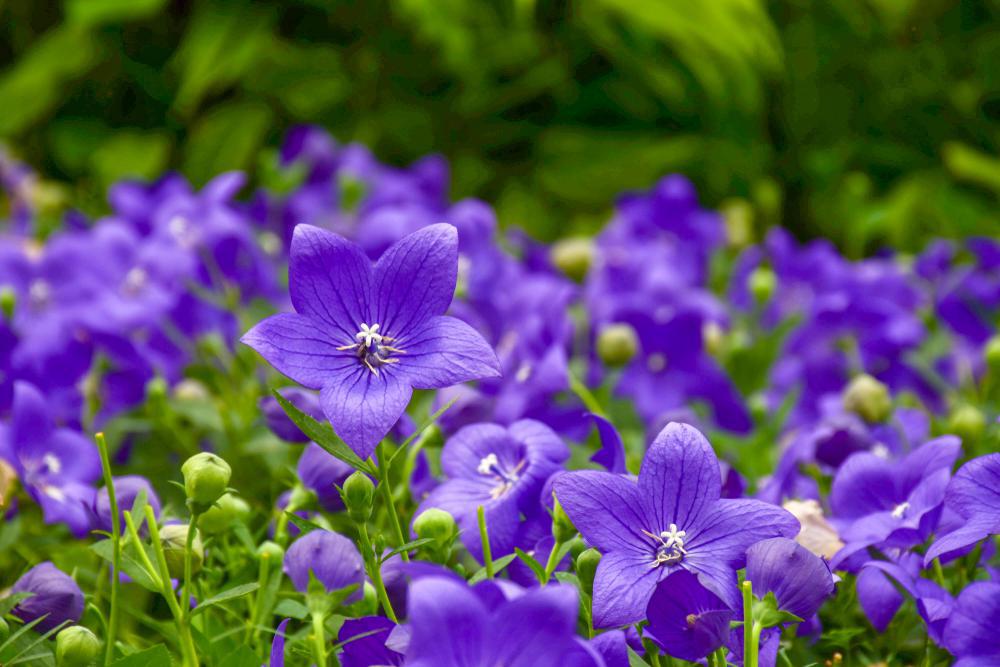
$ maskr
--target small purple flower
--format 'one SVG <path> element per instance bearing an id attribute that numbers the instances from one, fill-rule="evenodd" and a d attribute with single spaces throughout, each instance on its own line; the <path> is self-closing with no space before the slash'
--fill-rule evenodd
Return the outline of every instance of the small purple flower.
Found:
<path id="1" fill-rule="evenodd" d="M 845 546 L 834 558 L 834 566 L 870 546 L 883 544 L 887 546 L 908 547 L 923 541 L 936 524 L 949 480 L 951 468 L 961 451 L 961 442 L 955 436 L 944 436 L 928 442 L 895 462 L 868 452 L 854 454 L 844 462 L 833 481 L 830 500 L 836 526 Z"/>
<path id="2" fill-rule="evenodd" d="M 275 315 L 254 326 L 242 339 L 284 374 L 308 388 L 321 390 L 320 403 L 338 435 L 362 458 L 366 458 L 404 412 L 414 389 L 440 388 L 469 380 L 495 376 L 500 372 L 496 355 L 479 333 L 460 320 L 444 315 L 452 300 L 456 285 L 458 240 L 454 226 L 439 224 L 426 227 L 398 241 L 373 265 L 359 246 L 333 233 L 306 225 L 297 226 L 292 241 L 290 264 L 290 294 L 296 312 Z"/>
<path id="3" fill-rule="evenodd" d="M 78 431 L 55 426 L 45 398 L 33 385 L 18 381 L 15 386 L 12 414 L 8 428 L 0 434 L 6 433 L 6 444 L 0 444 L 0 454 L 11 457 L 10 461 L 28 492 L 42 508 L 47 523 L 65 523 L 78 536 L 84 536 L 91 526 L 90 508 L 94 497 L 92 485 L 101 475 L 100 462 L 96 447 Z"/>
<path id="4" fill-rule="evenodd" d="M 332 512 L 342 510 L 344 505 L 337 487 L 342 485 L 348 476 L 355 471 L 352 467 L 328 453 L 318 445 L 310 442 L 303 451 L 297 465 L 297 473 L 304 486 L 316 493 L 319 504 L 325 511 Z"/>
<path id="5" fill-rule="evenodd" d="M 145 492 L 147 502 L 158 518 L 162 504 L 148 479 L 138 475 L 128 475 L 113 478 L 115 492 L 119 513 L 119 522 L 122 531 L 126 530 L 122 513 L 131 510 L 140 492 Z M 93 507 L 96 528 L 110 532 L 112 528 L 112 522 L 110 502 L 107 487 L 102 487 L 96 494 Z"/>
<path id="6" fill-rule="evenodd" d="M 947 556 L 979 541 L 992 534 L 1000 534 L 1000 452 L 972 459 L 962 466 L 948 485 L 945 494 L 945 506 L 966 520 L 959 528 L 937 538 L 926 554 L 925 563 L 930 563 L 934 558 Z"/>
<path id="7" fill-rule="evenodd" d="M 699 583 L 697 576 L 679 568 L 658 584 L 646 608 L 646 616 L 649 622 L 647 633 L 665 652 L 672 656 L 686 661 L 697 662 L 724 644 L 729 634 L 729 624 L 735 614 L 721 599 Z"/>
<path id="8" fill-rule="evenodd" d="M 746 548 L 759 541 L 773 537 L 794 537 L 800 528 L 797 520 L 782 508 L 751 499 L 722 499 L 720 469 L 717 457 L 705 437 L 690 425 L 671 423 L 662 430 L 647 451 L 637 482 L 625 476 L 595 471 L 579 471 L 562 474 L 554 482 L 555 495 L 585 539 L 603 553 L 594 583 L 594 620 L 597 627 L 617 626 L 639 621 L 657 584 L 680 568 L 698 575 L 699 581 L 734 609 L 739 605 L 735 571 L 744 565 Z"/>
<path id="9" fill-rule="evenodd" d="M 64 623 L 75 623 L 80 619 L 84 608 L 84 594 L 74 580 L 57 568 L 50 562 L 44 562 L 32 568 L 18 579 L 12 588 L 11 593 L 29 593 L 33 595 L 18 603 L 12 613 L 26 623 L 45 616 L 35 627 L 42 632 L 46 632 Z"/>
<path id="10" fill-rule="evenodd" d="M 958 597 L 944 629 L 943 644 L 954 655 L 958 658 L 953 667 L 983 667 L 1000 664 L 1000 635 L 997 631 L 996 622 L 1000 615 L 1000 582 L 975 582 L 968 586 Z"/>
<path id="11" fill-rule="evenodd" d="M 493 583 L 472 588 L 448 578 L 424 578 L 414 582 L 410 592 L 408 612 L 410 635 L 405 664 L 409 667 L 478 667 L 482 665 L 503 665 L 507 667 L 530 667 L 536 665 L 557 665 L 571 667 L 601 667 L 601 659 L 595 652 L 586 650 L 575 634 L 579 603 L 575 587 L 556 584 L 533 590 L 513 599 L 505 599 L 501 589 Z"/>
<path id="12" fill-rule="evenodd" d="M 529 514 L 537 508 L 539 495 L 547 478 L 559 470 L 569 455 L 569 448 L 550 428 L 535 420 L 520 420 L 507 427 L 494 424 L 475 424 L 462 428 L 446 442 L 441 455 L 441 466 L 448 480 L 432 490 L 414 516 L 431 507 L 440 508 L 452 514 L 459 526 L 463 543 L 476 558 L 482 559 L 482 547 L 477 526 L 477 508 L 483 505 L 489 533 L 491 549 L 494 557 L 513 552 L 521 514 Z"/>
<path id="13" fill-rule="evenodd" d="M 386 618 L 378 616 L 346 620 L 339 631 L 338 642 L 344 645 L 340 659 L 341 667 L 389 667 L 403 664 L 403 655 L 389 648 L 386 644 L 391 631 L 397 626 Z"/>
<path id="14" fill-rule="evenodd" d="M 361 599 L 362 595 L 361 587 L 365 579 L 364 563 L 354 544 L 347 538 L 335 532 L 317 529 L 296 540 L 287 550 L 283 562 L 283 570 L 298 591 L 304 593 L 308 591 L 311 572 L 329 593 L 355 585 L 359 587 L 346 599 L 351 602 Z"/>
<path id="15" fill-rule="evenodd" d="M 781 610 L 789 612 L 805 620 L 814 615 L 823 603 L 834 591 L 833 575 L 826 561 L 815 555 L 792 539 L 782 538 L 773 538 L 758 542 L 747 550 L 746 578 L 752 582 L 754 594 L 761 599 L 768 593 L 773 593 Z"/>
<path id="16" fill-rule="evenodd" d="M 265 396 L 260 403 L 261 411 L 269 429 L 279 437 L 289 442 L 302 443 L 310 441 L 287 415 L 274 396 Z M 320 405 L 318 396 L 313 392 L 294 387 L 289 387 L 279 390 L 280 394 L 300 410 L 316 419 L 323 419 L 323 411 Z"/>

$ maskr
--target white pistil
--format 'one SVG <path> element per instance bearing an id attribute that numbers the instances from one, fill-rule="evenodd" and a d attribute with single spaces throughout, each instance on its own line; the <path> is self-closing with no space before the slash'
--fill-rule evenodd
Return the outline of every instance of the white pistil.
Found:
<path id="1" fill-rule="evenodd" d="M 669 548 L 674 547 L 683 554 L 687 554 L 684 548 L 684 539 L 686 536 L 686 531 L 678 530 L 677 525 L 673 523 L 669 524 L 669 531 L 662 531 L 660 534 L 661 539 L 664 540 L 664 548 Z"/>
<path id="2" fill-rule="evenodd" d="M 37 305 L 45 305 L 51 297 L 51 288 L 48 282 L 43 279 L 36 279 L 30 284 L 29 291 L 29 297 L 32 302 Z"/>
<path id="3" fill-rule="evenodd" d="M 904 502 L 895 506 L 891 513 L 891 516 L 896 519 L 902 518 L 910 506 L 910 502 Z"/>
<path id="4" fill-rule="evenodd" d="M 54 454 L 48 453 L 43 456 L 43 463 L 51 474 L 59 474 L 62 468 L 61 461 Z"/>

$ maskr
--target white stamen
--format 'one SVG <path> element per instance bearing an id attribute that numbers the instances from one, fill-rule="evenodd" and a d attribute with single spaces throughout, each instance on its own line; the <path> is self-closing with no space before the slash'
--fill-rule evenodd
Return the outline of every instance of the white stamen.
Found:
<path id="1" fill-rule="evenodd" d="M 133 267 L 126 275 L 123 284 L 124 291 L 129 294 L 134 294 L 142 290 L 146 283 L 147 279 L 147 272 L 141 267 Z"/>
<path id="2" fill-rule="evenodd" d="M 899 504 L 892 510 L 891 515 L 894 518 L 898 519 L 902 518 L 906 511 L 910 506 L 910 502 L 904 502 Z"/>
<path id="3" fill-rule="evenodd" d="M 29 291 L 29 297 L 34 304 L 43 305 L 48 302 L 51 296 L 51 288 L 48 282 L 42 279 L 36 279 L 30 284 Z"/>
<path id="4" fill-rule="evenodd" d="M 45 494 L 59 502 L 65 501 L 66 497 L 64 493 L 60 488 L 53 486 L 45 486 L 43 490 Z"/>
<path id="5" fill-rule="evenodd" d="M 532 365 L 528 362 L 525 362 L 520 365 L 515 375 L 515 379 L 520 383 L 525 383 L 530 377 L 532 373 L 533 369 Z"/>
<path id="6" fill-rule="evenodd" d="M 62 468 L 61 461 L 54 454 L 48 453 L 43 456 L 43 461 L 51 474 L 59 474 Z"/>
<path id="7" fill-rule="evenodd" d="M 871 450 L 871 453 L 880 458 L 884 459 L 888 459 L 890 453 L 888 447 L 883 443 L 879 442 L 874 445 Z"/>
<path id="8" fill-rule="evenodd" d="M 380 326 L 377 322 L 369 327 L 366 323 L 361 323 L 359 332 L 356 334 L 355 339 L 366 347 L 372 347 L 373 343 L 380 346 L 383 340 L 383 336 L 377 332 Z"/>
<path id="9" fill-rule="evenodd" d="M 666 357 L 662 354 L 657 353 L 649 356 L 647 363 L 649 370 L 653 372 L 658 372 L 663 370 L 666 366 Z"/>
<path id="10" fill-rule="evenodd" d="M 495 453 L 490 453 L 481 460 L 477 468 L 477 472 L 484 475 L 490 475 L 494 474 L 494 469 L 498 466 L 499 462 Z"/>
<path id="11" fill-rule="evenodd" d="M 686 531 L 678 530 L 677 525 L 672 522 L 669 526 L 669 531 L 661 531 L 660 536 L 666 549 L 673 547 L 682 553 L 687 553 L 684 549 L 684 539 L 686 536 Z"/>

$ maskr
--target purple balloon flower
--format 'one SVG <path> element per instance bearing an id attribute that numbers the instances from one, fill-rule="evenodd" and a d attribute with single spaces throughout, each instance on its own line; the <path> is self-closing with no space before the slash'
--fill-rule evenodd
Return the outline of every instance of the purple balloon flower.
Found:
<path id="1" fill-rule="evenodd" d="M 74 580 L 49 562 L 44 562 L 32 568 L 18 579 L 12 588 L 11 593 L 31 593 L 31 596 L 19 602 L 12 613 L 26 623 L 45 616 L 35 627 L 42 632 L 46 632 L 64 623 L 74 623 L 80 619 L 84 608 L 84 594 Z"/>
<path id="2" fill-rule="evenodd" d="M 679 568 L 658 584 L 646 608 L 646 616 L 649 622 L 647 633 L 665 652 L 672 656 L 686 661 L 697 662 L 724 644 L 729 634 L 729 624 L 735 614 L 720 598 L 699 583 L 697 576 Z"/>
<path id="3" fill-rule="evenodd" d="M 361 587 L 365 578 L 364 563 L 354 544 L 347 538 L 335 532 L 317 529 L 296 540 L 284 554 L 283 569 L 299 592 L 307 593 L 311 572 L 328 592 L 340 590 L 352 585 L 359 586 L 346 600 L 353 601 L 361 599 L 362 594 Z"/>
<path id="4" fill-rule="evenodd" d="M 800 528 L 797 520 L 782 508 L 754 499 L 722 499 L 719 461 L 705 437 L 690 425 L 670 423 L 659 433 L 646 454 L 637 483 L 625 476 L 595 471 L 581 471 L 562 474 L 554 481 L 555 495 L 585 539 L 603 552 L 594 583 L 594 622 L 601 628 L 639 621 L 657 584 L 679 568 L 698 575 L 699 581 L 735 609 L 739 603 L 735 571 L 743 566 L 746 549 L 758 541 L 773 537 L 794 537 Z"/>
<path id="5" fill-rule="evenodd" d="M 477 507 L 483 506 L 488 529 L 491 549 L 494 556 L 510 553 L 514 549 L 521 513 L 528 514 L 537 507 L 539 495 L 547 478 L 559 470 L 569 455 L 569 448 L 550 428 L 535 420 L 520 420 L 507 427 L 494 424 L 476 424 L 464 427 L 446 442 L 441 455 L 442 470 L 450 478 L 432 491 L 414 515 L 434 506 L 452 514 L 459 526 L 463 543 L 476 558 L 482 559 L 482 548 L 477 526 Z"/>
<path id="6" fill-rule="evenodd" d="M 1000 617 L 1000 582 L 977 582 L 968 586 L 958 597 L 944 629 L 943 645 L 958 658 L 953 667 L 983 667 L 1000 664 L 1000 633 L 997 632 L 996 619 Z"/>
<path id="7" fill-rule="evenodd" d="M 923 541 L 936 524 L 949 480 L 951 468 L 961 451 L 961 442 L 955 436 L 944 436 L 928 442 L 894 463 L 875 454 L 865 452 L 854 454 L 842 465 L 833 481 L 830 500 L 839 534 L 846 544 L 833 560 L 835 567 L 852 555 L 874 545 L 908 547 Z"/>
<path id="8" fill-rule="evenodd" d="M 768 593 L 773 593 L 781 610 L 788 611 L 803 619 L 807 619 L 817 612 L 822 604 L 834 591 L 833 575 L 826 561 L 812 553 L 792 539 L 774 538 L 758 542 L 747 550 L 746 578 L 751 581 L 755 595 L 762 598 Z"/>
<path id="9" fill-rule="evenodd" d="M 338 642 L 344 645 L 340 660 L 342 667 L 388 667 L 403 664 L 403 655 L 389 648 L 386 643 L 391 631 L 397 626 L 387 619 L 379 616 L 346 620 L 339 630 Z"/>
<path id="10" fill-rule="evenodd" d="M 579 604 L 575 587 L 552 585 L 530 591 L 510 600 L 506 599 L 500 587 L 494 584 L 472 588 L 448 578 L 424 578 L 412 583 L 408 611 L 410 635 L 406 656 L 407 667 L 478 667 L 482 665 L 503 665 L 507 667 L 531 667 L 535 665 L 558 665 L 570 667 L 601 667 L 602 661 L 598 654 L 578 640 L 575 633 Z"/>
<path id="11" fill-rule="evenodd" d="M 1000 453 L 994 453 L 971 460 L 961 467 L 947 487 L 945 497 L 945 506 L 965 519 L 964 525 L 936 539 L 926 554 L 925 563 L 960 550 L 981 540 L 992 534 L 1000 533 Z"/>
<path id="12" fill-rule="evenodd" d="M 321 389 L 320 403 L 338 435 L 362 458 L 367 458 L 404 412 L 414 388 L 433 389 L 499 374 L 497 356 L 478 332 L 459 320 L 444 315 L 452 300 L 456 285 L 458 242 L 456 228 L 441 223 L 423 228 L 396 243 L 373 265 L 359 246 L 333 233 L 303 224 L 296 228 L 292 242 L 290 262 L 290 294 L 296 312 L 275 315 L 258 324 L 241 338 L 281 372 L 308 388 Z"/>
<path id="13" fill-rule="evenodd" d="M 119 523 L 124 533 L 125 527 L 123 513 L 131 510 L 140 492 L 144 492 L 148 503 L 158 518 L 162 504 L 148 479 L 138 475 L 128 475 L 113 478 L 115 492 L 119 513 Z M 98 529 L 111 532 L 112 528 L 112 517 L 108 489 L 104 486 L 96 494 L 93 509 L 95 517 L 95 524 Z"/>

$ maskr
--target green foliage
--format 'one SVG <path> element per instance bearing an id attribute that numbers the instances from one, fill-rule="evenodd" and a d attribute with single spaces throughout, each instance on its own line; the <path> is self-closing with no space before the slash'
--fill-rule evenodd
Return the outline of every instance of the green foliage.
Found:
<path id="1" fill-rule="evenodd" d="M 521 224 L 541 238 L 591 231 L 606 217 L 608 204 L 622 190 L 645 188 L 668 170 L 690 174 L 712 205 L 736 196 L 752 205 L 757 232 L 778 221 L 807 236 L 826 235 L 857 256 L 886 243 L 911 250 L 929 235 L 997 233 L 996 197 L 1000 194 L 1000 69 L 999 7 L 988 0 L 953 2 L 726 0 L 699 3 L 643 0 L 458 0 L 357 3 L 298 1 L 200 0 L 179 5 L 161 0 L 67 0 L 61 6 L 50 3 L 0 3 L 0 137 L 50 178 L 80 183 L 70 203 L 100 211 L 107 185 L 124 176 L 152 177 L 168 167 L 180 168 L 199 184 L 225 169 L 255 169 L 261 147 L 276 145 L 286 128 L 301 121 L 323 124 L 342 140 L 363 140 L 389 160 L 403 165 L 430 151 L 442 151 L 452 162 L 456 196 L 479 195 L 497 204 L 503 224 Z"/>

